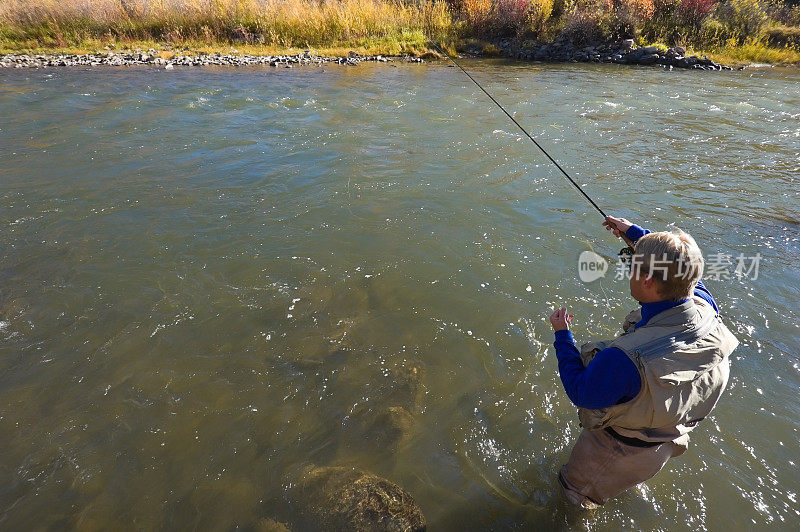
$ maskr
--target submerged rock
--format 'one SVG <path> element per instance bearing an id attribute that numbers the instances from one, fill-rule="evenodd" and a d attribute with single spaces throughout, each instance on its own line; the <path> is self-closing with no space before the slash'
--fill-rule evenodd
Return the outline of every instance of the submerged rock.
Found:
<path id="1" fill-rule="evenodd" d="M 410 495 L 397 485 L 385 479 L 363 471 L 342 467 L 312 467 L 306 469 L 296 489 L 297 502 L 303 507 L 303 514 L 316 529 L 330 530 L 381 531 L 421 531 L 426 529 L 426 521 L 419 507 Z"/>
<path id="2" fill-rule="evenodd" d="M 272 519 L 262 519 L 252 528 L 257 532 L 290 532 L 290 529 L 283 523 L 276 521 Z"/>
<path id="3" fill-rule="evenodd" d="M 424 377 L 424 371 L 422 367 L 414 364 L 403 363 L 396 366 L 391 372 L 392 384 L 392 388 L 386 399 L 392 404 L 400 405 L 411 411 L 416 411 L 422 401 L 425 392 L 425 388 L 423 383 Z"/>
<path id="4" fill-rule="evenodd" d="M 230 530 L 238 526 L 252 522 L 258 511 L 260 494 L 259 488 L 247 478 L 222 475 L 220 478 L 208 479 L 200 482 L 190 495 L 188 502 L 191 508 L 203 508 L 204 517 L 203 526 L 213 530 Z"/>
<path id="5" fill-rule="evenodd" d="M 353 431 L 349 434 L 350 445 L 357 447 L 369 447 L 375 450 L 394 452 L 405 442 L 409 439 L 414 423 L 412 415 L 405 408 L 398 406 L 392 406 L 376 411 L 369 409 L 356 410 L 352 415 Z"/>

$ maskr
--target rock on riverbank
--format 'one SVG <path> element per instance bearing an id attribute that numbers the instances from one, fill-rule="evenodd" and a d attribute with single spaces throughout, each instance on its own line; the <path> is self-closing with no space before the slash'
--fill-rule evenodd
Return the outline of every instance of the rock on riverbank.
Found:
<path id="1" fill-rule="evenodd" d="M 333 64 L 356 65 L 363 61 L 374 62 L 387 62 L 399 59 L 406 62 L 421 63 L 424 59 L 408 56 L 393 58 L 381 55 L 372 55 L 364 56 L 352 51 L 348 57 L 332 57 L 315 55 L 308 51 L 301 54 L 260 56 L 233 54 L 218 54 L 190 53 L 177 55 L 167 58 L 161 57 L 156 50 L 138 51 L 116 52 L 112 51 L 88 54 L 0 54 L 0 68 L 37 68 L 75 66 L 114 66 L 153 65 L 169 69 L 178 66 L 234 66 L 265 65 L 289 68 L 293 66 Z"/>
<path id="2" fill-rule="evenodd" d="M 499 42 L 498 46 L 503 55 L 519 59 L 549 62 L 581 62 L 612 63 L 634 65 L 659 65 L 666 68 L 677 68 L 711 70 L 733 70 L 730 67 L 718 64 L 704 56 L 686 56 L 686 49 L 682 47 L 665 49 L 654 46 L 636 47 L 632 39 L 624 40 L 619 43 L 587 46 L 578 46 L 567 40 L 560 39 L 548 44 L 526 43 L 517 43 L 508 40 Z M 480 55 L 481 51 L 476 49 L 471 51 Z"/>

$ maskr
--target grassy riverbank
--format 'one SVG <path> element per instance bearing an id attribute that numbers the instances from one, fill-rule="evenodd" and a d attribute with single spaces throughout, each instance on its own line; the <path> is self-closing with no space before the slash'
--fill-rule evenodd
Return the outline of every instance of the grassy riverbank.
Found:
<path id="1" fill-rule="evenodd" d="M 162 49 L 188 47 L 213 51 L 230 52 L 231 46 L 267 53 L 298 48 L 331 51 L 356 48 L 390 54 L 425 51 L 427 35 L 438 39 L 449 35 L 452 20 L 446 2 L 439 0 L 410 3 L 381 0 L 343 0 L 320 2 L 312 0 L 77 0 L 66 3 L 55 0 L 4 0 L 0 5 L 0 48 L 6 51 L 60 49 L 73 51 L 101 49 L 106 46 L 119 47 L 154 47 Z"/>
<path id="2" fill-rule="evenodd" d="M 776 48 L 762 43 L 756 42 L 739 45 L 730 45 L 707 49 L 702 52 L 714 61 L 728 65 L 764 64 L 785 65 L 800 65 L 800 52 L 792 48 Z"/>
<path id="3" fill-rule="evenodd" d="M 178 51 L 184 48 L 209 52 L 264 54 L 294 52 L 307 49 L 326 55 L 344 55 L 352 49 L 364 54 L 421 55 L 429 51 L 427 36 L 455 47 L 474 39 L 492 43 L 500 39 L 514 39 L 520 42 L 566 39 L 578 45 L 596 42 L 608 42 L 630 37 L 642 44 L 682 45 L 724 63 L 747 63 L 800 64 L 800 7 L 790 5 L 798 0 L 366 0 L 76 0 L 64 3 L 57 0 L 3 0 L 0 4 L 0 52 L 95 51 L 107 49 L 134 48 Z"/>

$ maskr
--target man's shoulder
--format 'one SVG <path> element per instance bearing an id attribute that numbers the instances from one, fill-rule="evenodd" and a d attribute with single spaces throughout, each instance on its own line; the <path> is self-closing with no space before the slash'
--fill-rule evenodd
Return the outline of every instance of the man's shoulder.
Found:
<path id="1" fill-rule="evenodd" d="M 641 346 L 660 341 L 669 342 L 669 338 L 686 330 L 692 327 L 688 322 L 680 325 L 672 324 L 661 324 L 649 322 L 641 327 L 634 327 L 630 328 L 624 333 L 613 340 L 607 347 L 615 347 L 630 357 Z"/>
<path id="2" fill-rule="evenodd" d="M 700 296 L 693 296 L 691 300 L 692 304 L 687 306 L 667 319 L 659 321 L 653 319 L 643 326 L 631 328 L 608 344 L 608 347 L 616 347 L 630 356 L 634 355 L 644 347 L 646 351 L 662 351 L 679 343 L 691 342 L 695 340 L 697 334 L 705 335 L 704 331 L 718 322 L 716 310 L 710 303 Z"/>
<path id="3" fill-rule="evenodd" d="M 642 311 L 641 307 L 640 307 L 630 312 L 624 319 L 622 327 L 623 331 L 628 332 L 634 325 L 642 320 Z"/>

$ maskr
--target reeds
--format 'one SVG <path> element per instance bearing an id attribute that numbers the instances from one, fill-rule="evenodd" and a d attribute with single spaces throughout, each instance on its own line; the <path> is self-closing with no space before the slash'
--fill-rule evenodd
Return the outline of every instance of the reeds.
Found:
<path id="1" fill-rule="evenodd" d="M 400 39 L 423 35 L 442 37 L 452 22 L 444 0 L 422 0 L 414 2 L 402 2 L 398 0 L 70 0 L 1 0 L 0 5 L 0 31 L 5 40 L 25 41 L 34 46 L 75 46 L 90 40 L 113 40 L 216 43 L 241 42 L 283 46 L 324 46 L 356 42 L 362 39 Z"/>

